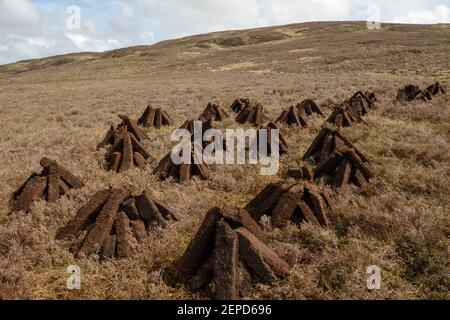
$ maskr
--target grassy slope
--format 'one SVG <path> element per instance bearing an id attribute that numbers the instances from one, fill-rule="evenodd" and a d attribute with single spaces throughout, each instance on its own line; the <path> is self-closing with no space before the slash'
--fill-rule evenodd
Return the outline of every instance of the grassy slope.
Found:
<path id="1" fill-rule="evenodd" d="M 102 169 L 104 150 L 96 151 L 95 147 L 111 123 L 117 123 L 120 112 L 138 117 L 148 102 L 167 108 L 180 125 L 185 119 L 195 117 L 210 100 L 227 107 L 237 96 L 247 96 L 263 103 L 273 119 L 286 107 L 305 98 L 314 98 L 329 115 L 331 103 L 342 101 L 359 89 L 375 90 L 381 103 L 367 118 L 368 125 L 344 129 L 344 133 L 367 155 L 379 180 L 361 190 L 350 187 L 337 192 L 331 228 L 321 229 L 306 225 L 285 230 L 268 230 L 274 247 L 293 267 L 293 276 L 270 286 L 256 285 L 245 297 L 302 299 L 321 298 L 448 298 L 449 222 L 450 131 L 449 96 L 440 97 L 428 104 L 416 103 L 406 106 L 395 106 L 391 102 L 398 88 L 408 83 L 423 85 L 439 80 L 450 89 L 448 25 L 424 26 L 384 25 L 380 31 L 368 31 L 363 23 L 308 23 L 264 29 L 217 33 L 164 42 L 150 47 L 131 48 L 90 56 L 86 61 L 47 64 L 34 61 L 33 67 L 12 65 L 0 68 L 0 178 L 0 282 L 17 289 L 26 297 L 36 299 L 109 298 L 168 299 L 196 297 L 181 288 L 170 288 L 161 278 L 163 268 L 179 257 L 197 229 L 206 210 L 215 205 L 245 205 L 268 181 L 275 181 L 279 177 L 261 177 L 257 167 L 228 166 L 215 168 L 211 181 L 195 181 L 183 187 L 170 182 L 158 182 L 150 173 L 156 162 L 145 172 L 131 171 L 121 175 L 109 173 Z M 158 230 L 134 259 L 99 264 L 94 258 L 75 260 L 64 245 L 53 241 L 55 232 L 69 220 L 94 191 L 111 185 L 148 188 L 161 198 L 171 202 L 181 213 L 182 221 L 164 230 Z M 56 159 L 88 182 L 85 188 L 71 193 L 71 199 L 61 199 L 56 204 L 37 203 L 29 215 L 8 215 L 8 197 L 37 166 L 43 155 Z M 308 129 L 299 131 L 292 129 L 285 132 L 291 151 L 282 161 L 281 173 L 289 166 L 302 163 L 300 159 L 323 124 L 324 119 L 312 118 Z M 158 160 L 170 150 L 170 128 L 158 132 L 149 130 L 151 140 L 147 145 Z M 82 291 L 69 291 L 65 288 L 66 266 L 77 263 L 83 271 Z M 366 267 L 374 263 L 382 268 L 382 289 L 376 292 L 366 291 Z M 220 126 L 236 127 L 235 123 L 230 120 Z"/>

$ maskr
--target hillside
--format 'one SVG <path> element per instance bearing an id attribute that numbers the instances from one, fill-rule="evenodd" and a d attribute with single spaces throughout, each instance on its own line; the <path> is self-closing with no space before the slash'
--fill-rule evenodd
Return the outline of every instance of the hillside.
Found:
<path id="1" fill-rule="evenodd" d="M 171 149 L 170 134 L 186 120 L 196 118 L 211 100 L 227 110 L 236 97 L 247 97 L 263 104 L 270 118 L 276 119 L 282 110 L 307 98 L 313 99 L 329 117 L 333 105 L 349 98 L 358 90 L 374 91 L 379 101 L 365 118 L 366 124 L 343 129 L 343 133 L 367 156 L 377 179 L 363 188 L 349 187 L 336 191 L 336 202 L 329 229 L 306 224 L 282 230 L 267 228 L 271 245 L 292 267 L 292 276 L 271 285 L 254 285 L 245 297 L 251 299 L 410 299 L 449 298 L 450 176 L 450 66 L 448 57 L 450 25 L 415 25 L 383 24 L 381 30 L 368 30 L 363 22 L 317 22 L 248 30 L 219 32 L 166 41 L 150 46 L 131 47 L 102 53 L 82 53 L 20 62 L 0 67 L 0 284 L 14 288 L 22 296 L 32 299 L 164 299 L 203 298 L 180 287 L 170 287 L 163 279 L 163 270 L 182 254 L 210 207 L 230 204 L 243 206 L 270 182 L 277 181 L 289 167 L 303 165 L 301 158 L 323 125 L 325 118 L 309 117 L 307 129 L 283 129 L 290 153 L 282 158 L 280 173 L 274 177 L 263 177 L 256 166 L 220 166 L 213 168 L 210 180 L 191 181 L 185 186 L 156 180 L 152 170 Z M 57 232 L 96 191 L 110 186 L 146 188 L 175 208 L 182 218 L 164 230 L 158 229 L 134 258 L 100 263 L 94 258 L 75 259 L 68 249 L 69 245 L 54 240 Z M 145 171 L 135 169 L 119 175 L 103 169 L 105 149 L 95 150 L 111 124 L 117 124 L 121 113 L 137 119 L 149 103 L 166 109 L 174 118 L 176 126 L 159 130 L 148 129 L 148 148 L 155 159 Z M 43 156 L 55 159 L 85 181 L 85 187 L 52 204 L 37 202 L 29 214 L 9 214 L 9 197 L 38 166 Z M 424 87 L 437 81 L 447 88 L 447 94 L 431 101 L 399 105 L 392 102 L 399 89 L 410 83 Z M 382 288 L 376 291 L 366 290 L 366 267 L 374 264 L 382 268 Z M 68 291 L 66 268 L 72 264 L 80 265 L 83 273 L 81 290 Z M 221 127 L 242 127 L 229 118 Z"/>

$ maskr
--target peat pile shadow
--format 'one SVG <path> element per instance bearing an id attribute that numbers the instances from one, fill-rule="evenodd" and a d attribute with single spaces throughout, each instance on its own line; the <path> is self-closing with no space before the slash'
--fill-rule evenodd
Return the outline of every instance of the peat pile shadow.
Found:
<path id="1" fill-rule="evenodd" d="M 227 118 L 229 118 L 229 116 L 220 106 L 216 104 L 208 103 L 207 107 L 204 110 L 201 114 L 198 119 L 203 122 L 212 121 L 223 121 Z"/>
<path id="2" fill-rule="evenodd" d="M 300 183 L 282 182 L 272 183 L 268 185 L 252 200 L 244 207 L 250 214 L 254 220 L 258 221 L 264 216 L 271 217 L 272 226 L 278 228 L 284 228 L 289 222 L 298 225 L 304 222 L 310 223 L 319 226 L 329 226 L 329 214 L 331 210 L 333 201 L 331 193 L 312 182 L 305 181 Z"/>
<path id="3" fill-rule="evenodd" d="M 325 176 L 326 182 L 331 184 L 336 187 L 341 187 L 348 183 L 352 183 L 358 186 L 362 186 L 375 176 L 366 165 L 368 160 L 351 142 L 335 129 L 327 128 L 323 128 L 315 139 L 310 147 L 303 157 L 304 161 L 309 160 L 313 162 L 317 165 L 312 172 L 315 179 Z"/>
<path id="4" fill-rule="evenodd" d="M 189 290 L 196 292 L 200 291 L 203 295 L 220 300 L 234 300 L 244 297 L 252 282 L 260 282 L 268 284 L 278 279 L 290 275 L 289 265 L 277 255 L 268 245 L 267 237 L 257 224 L 245 210 L 233 207 L 221 208 L 213 208 L 206 215 L 202 224 L 183 255 L 171 268 L 171 280 L 184 283 Z"/>
<path id="5" fill-rule="evenodd" d="M 294 107 L 295 106 L 291 106 L 288 110 L 283 110 L 279 117 L 277 118 L 276 123 L 285 124 L 291 126 L 297 126 L 305 128 L 307 127 L 307 123 L 300 113 L 299 109 Z"/>
<path id="6" fill-rule="evenodd" d="M 154 108 L 151 106 L 147 106 L 147 108 L 139 119 L 137 124 L 143 126 L 143 127 L 160 129 L 164 126 L 170 126 L 174 124 L 174 121 L 170 115 L 166 111 L 161 108 Z"/>
<path id="7" fill-rule="evenodd" d="M 129 191 L 108 189 L 98 192 L 77 212 L 76 216 L 61 229 L 56 236 L 57 240 L 72 240 L 71 251 L 78 257 L 86 256 L 97 253 L 102 259 L 119 258 L 129 258 L 135 253 L 139 245 L 146 241 L 151 230 L 154 226 L 166 227 L 169 221 L 178 221 L 178 217 L 170 207 L 156 198 L 149 192 L 144 191 L 140 196 L 131 196 Z"/>
<path id="8" fill-rule="evenodd" d="M 44 157 L 40 162 L 40 164 L 43 168 L 41 173 L 32 173 L 30 177 L 13 193 L 11 201 L 12 203 L 12 211 L 30 211 L 33 202 L 41 199 L 51 203 L 54 202 L 62 196 L 68 193 L 72 189 L 82 188 L 84 185 L 82 181 L 56 162 Z"/>
<path id="9" fill-rule="evenodd" d="M 254 106 L 249 106 L 245 108 L 240 112 L 236 118 L 236 122 L 240 123 L 241 124 L 247 124 L 245 123 L 251 124 L 255 126 L 262 125 L 267 122 L 270 121 L 269 118 L 265 113 L 263 106 L 260 104 L 258 104 Z"/>
<path id="10" fill-rule="evenodd" d="M 432 97 L 437 95 L 446 93 L 445 89 L 441 86 L 439 82 L 437 82 L 427 87 L 425 90 L 420 90 L 419 86 L 413 85 L 408 85 L 403 88 L 398 90 L 398 93 L 396 98 L 396 102 L 402 103 L 409 102 L 417 100 L 426 102 L 432 100 Z"/>

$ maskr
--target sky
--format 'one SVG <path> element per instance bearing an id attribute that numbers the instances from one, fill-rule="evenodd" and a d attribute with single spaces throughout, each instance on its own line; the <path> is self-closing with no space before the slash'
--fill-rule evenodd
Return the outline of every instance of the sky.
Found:
<path id="1" fill-rule="evenodd" d="M 86 51 L 103 51 L 135 45 L 148 45 L 162 40 L 215 31 L 239 29 L 313 21 L 342 21 L 346 20 L 394 22 L 423 24 L 434 23 L 450 23 L 450 0 L 382 0 L 376 1 L 366 0 L 223 0 L 90 0 L 0 0 L 0 64 L 67 53 Z"/>

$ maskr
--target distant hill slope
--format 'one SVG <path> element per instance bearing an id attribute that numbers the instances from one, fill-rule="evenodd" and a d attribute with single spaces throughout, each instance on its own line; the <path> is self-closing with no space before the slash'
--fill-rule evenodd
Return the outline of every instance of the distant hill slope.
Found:
<path id="1" fill-rule="evenodd" d="M 31 60 L 0 66 L 0 78 L 18 76 L 38 80 L 43 78 L 62 79 L 78 79 L 131 76 L 154 72 L 181 71 L 226 71 L 230 70 L 254 72 L 288 72 L 355 70 L 365 69 L 369 72 L 421 74 L 427 72 L 429 76 L 449 77 L 448 55 L 450 24 L 430 25 L 417 25 L 383 24 L 381 30 L 368 30 L 364 22 L 315 22 L 246 30 L 218 32 L 165 41 L 149 46 L 137 46 L 100 53 L 82 53 Z M 379 65 L 380 60 L 384 62 L 384 70 L 380 70 Z M 427 63 L 427 69 L 422 67 Z"/>

